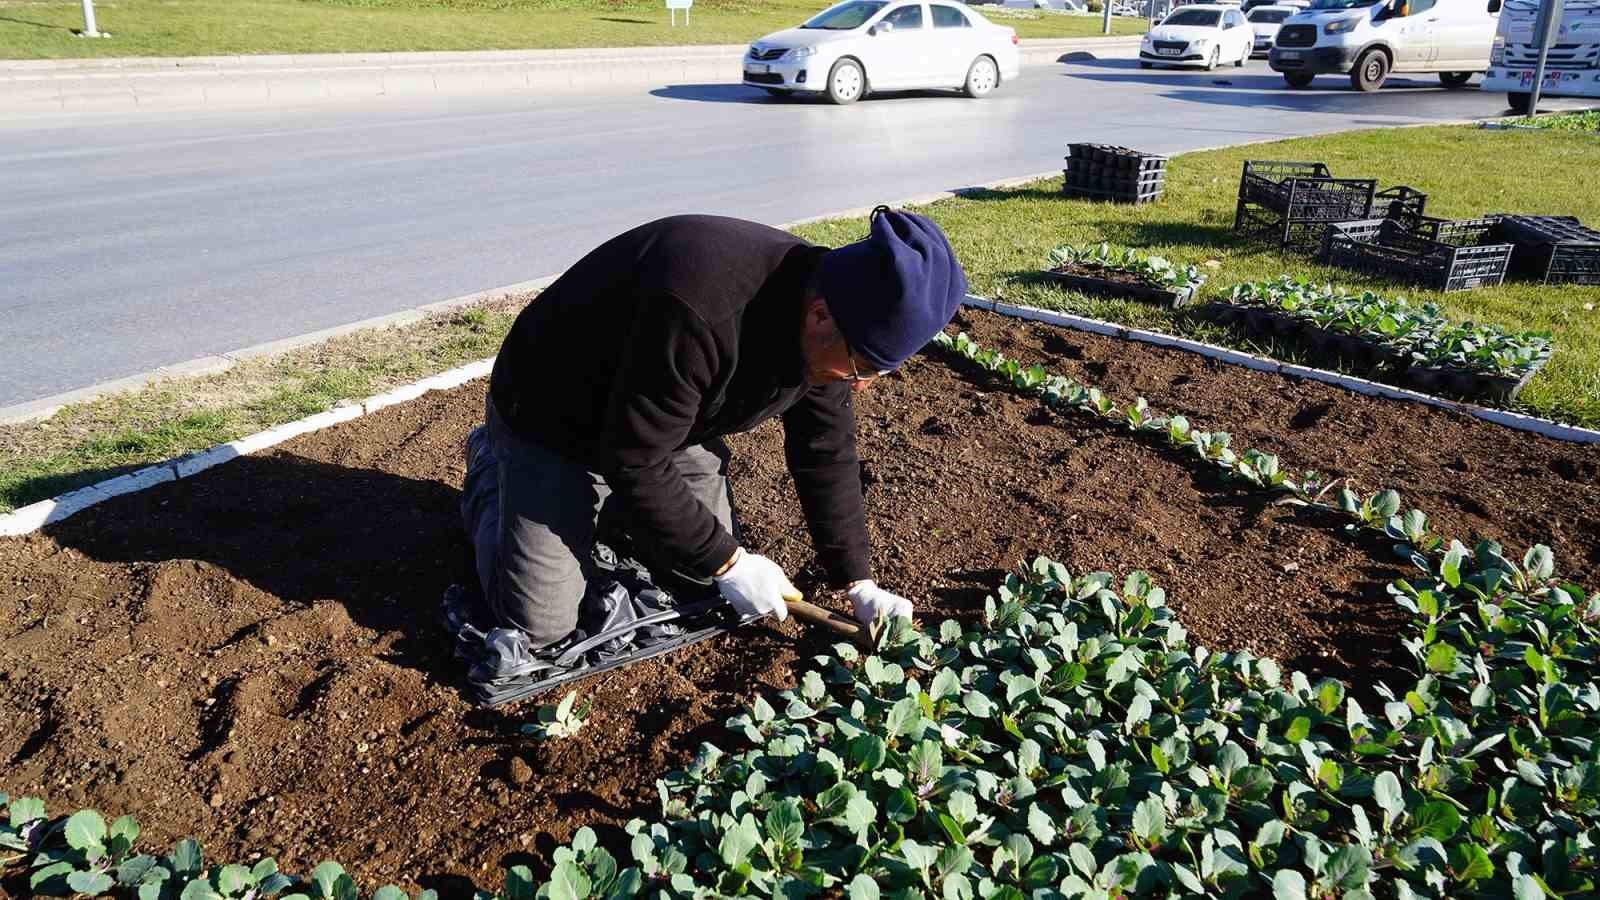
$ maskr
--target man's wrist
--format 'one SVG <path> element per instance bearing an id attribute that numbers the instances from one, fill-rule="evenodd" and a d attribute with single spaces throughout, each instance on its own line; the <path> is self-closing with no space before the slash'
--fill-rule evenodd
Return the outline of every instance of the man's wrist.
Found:
<path id="1" fill-rule="evenodd" d="M 724 575 L 736 564 L 743 552 L 742 548 L 737 548 L 734 552 L 722 566 L 713 573 L 713 577 L 720 577 Z"/>
<path id="2" fill-rule="evenodd" d="M 866 579 L 860 579 L 850 582 L 846 587 L 847 592 L 855 589 L 860 586 L 873 583 L 872 579 L 868 578 Z"/>

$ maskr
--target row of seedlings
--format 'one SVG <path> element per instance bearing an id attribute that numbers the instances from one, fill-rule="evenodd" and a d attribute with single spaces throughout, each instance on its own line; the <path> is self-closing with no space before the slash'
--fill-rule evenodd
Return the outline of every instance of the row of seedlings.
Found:
<path id="1" fill-rule="evenodd" d="M 1224 321 L 1240 321 L 1252 330 L 1292 338 L 1333 354 L 1368 372 L 1390 374 L 1409 387 L 1430 393 L 1446 393 L 1500 403 L 1513 401 L 1551 356 L 1553 348 L 1549 332 L 1509 332 L 1496 325 L 1452 320 L 1432 304 L 1417 305 L 1371 292 L 1343 293 L 1330 286 L 1284 276 L 1277 280 L 1240 284 L 1213 308 Z"/>
<path id="2" fill-rule="evenodd" d="M 1071 289 L 1107 296 L 1129 298 L 1175 308 L 1193 303 L 1206 277 L 1193 265 L 1179 266 L 1162 257 L 1146 254 L 1131 248 L 1114 248 L 1108 243 L 1081 245 L 1062 245 L 1049 253 L 1050 266 L 1041 273 L 1047 279 Z"/>
<path id="3" fill-rule="evenodd" d="M 1251 331 L 1293 339 L 1335 357 L 1364 374 L 1384 374 L 1413 389 L 1500 403 L 1512 402 L 1550 358 L 1553 348 L 1549 332 L 1508 332 L 1500 326 L 1451 320 L 1434 304 L 1417 305 L 1371 292 L 1347 293 L 1328 285 L 1282 275 L 1276 280 L 1240 284 L 1208 306 L 1206 311 L 1226 323 L 1239 323 Z M 1193 303 L 1206 278 L 1195 265 L 1179 266 L 1161 257 L 1105 244 L 1063 245 L 1052 251 L 1042 277 L 1067 288 L 1093 294 L 1151 302 L 1173 308 Z"/>

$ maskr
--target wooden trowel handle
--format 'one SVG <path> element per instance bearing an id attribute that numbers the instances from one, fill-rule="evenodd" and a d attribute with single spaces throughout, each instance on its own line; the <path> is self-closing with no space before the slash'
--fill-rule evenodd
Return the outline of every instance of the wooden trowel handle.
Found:
<path id="1" fill-rule="evenodd" d="M 870 635 L 856 620 L 831 610 L 820 607 L 802 599 L 803 600 L 786 600 L 789 613 L 805 624 L 822 627 L 849 639 L 859 646 L 865 648 L 870 646 Z"/>

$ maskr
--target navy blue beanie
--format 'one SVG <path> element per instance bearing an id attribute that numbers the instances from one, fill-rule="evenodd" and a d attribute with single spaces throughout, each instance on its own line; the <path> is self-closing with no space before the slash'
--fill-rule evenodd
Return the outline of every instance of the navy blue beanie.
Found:
<path id="1" fill-rule="evenodd" d="M 821 261 L 820 288 L 830 314 L 850 348 L 876 371 L 893 370 L 918 351 L 952 319 L 966 293 L 967 280 L 943 232 L 929 218 L 880 206 L 872 212 L 870 237 L 825 253 Z"/>

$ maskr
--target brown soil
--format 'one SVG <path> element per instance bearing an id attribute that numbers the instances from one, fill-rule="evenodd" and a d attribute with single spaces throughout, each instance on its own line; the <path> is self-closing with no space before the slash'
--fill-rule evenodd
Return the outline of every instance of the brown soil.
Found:
<path id="1" fill-rule="evenodd" d="M 291 872 L 337 857 L 369 887 L 388 881 L 457 893 L 519 860 L 538 864 L 580 824 L 610 827 L 655 811 L 654 779 L 684 759 L 755 691 L 792 683 L 792 670 L 824 644 L 793 625 L 757 626 L 581 685 L 598 703 L 578 738 L 535 746 L 516 731 L 532 704 L 509 711 L 475 711 L 457 693 L 459 673 L 432 618 L 441 590 L 471 573 L 455 510 L 462 440 L 481 412 L 482 381 L 323 431 L 189 479 L 104 504 L 34 536 L 0 542 L 0 791 L 43 795 L 58 813 L 83 805 L 139 816 L 151 847 L 196 834 L 212 859 L 272 854 Z M 1384 541 L 1346 536 L 1331 520 L 1277 506 L 1223 483 L 1195 459 L 1084 417 L 1051 414 L 980 375 L 920 357 L 860 396 L 858 411 L 878 579 L 917 600 L 926 620 L 973 613 L 1008 567 L 1045 552 L 1076 570 L 1153 570 L 1196 639 L 1218 649 L 1246 648 L 1322 674 L 1397 677 L 1396 614 L 1383 585 L 1401 572 Z M 1600 567 L 1600 450 L 1525 436 L 1453 414 L 1212 363 L 1196 356 L 968 312 L 959 323 L 984 344 L 1174 413 L 1281 456 L 1287 465 L 1345 475 L 1364 487 L 1394 486 L 1452 535 L 1497 537 L 1516 547 L 1547 539 L 1567 574 L 1591 586 Z M 736 440 L 735 491 L 751 543 L 815 587 L 816 571 L 782 462 L 780 430 L 767 426 Z"/>

